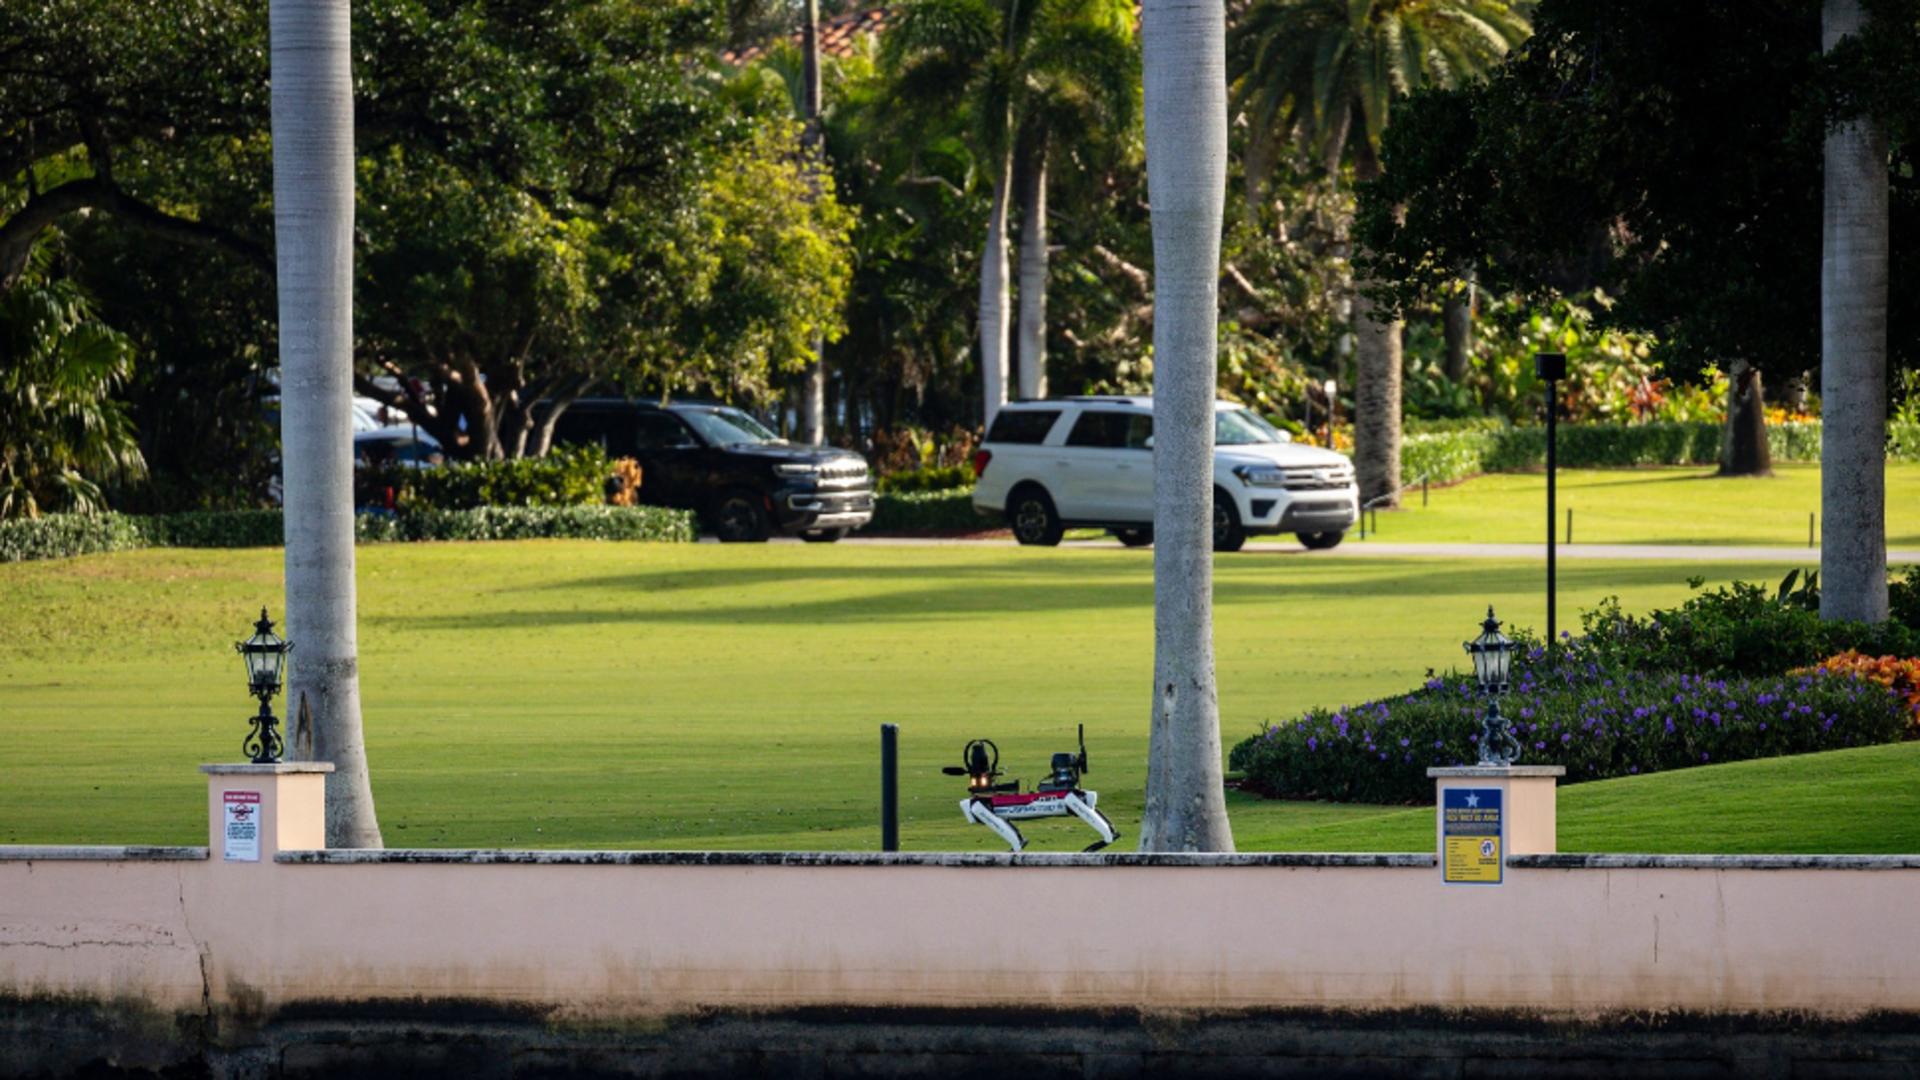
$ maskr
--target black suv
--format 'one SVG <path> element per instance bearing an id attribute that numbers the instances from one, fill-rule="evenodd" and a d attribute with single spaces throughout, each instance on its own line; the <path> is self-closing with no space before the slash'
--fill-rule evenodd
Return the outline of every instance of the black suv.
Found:
<path id="1" fill-rule="evenodd" d="M 553 442 L 602 446 L 611 457 L 633 457 L 642 468 L 641 503 L 694 510 L 722 541 L 764 541 L 776 531 L 814 542 L 834 542 L 872 519 L 873 500 L 866 460 L 849 451 L 792 444 L 780 438 L 741 409 L 711 403 L 678 403 L 664 406 L 610 398 L 578 400 L 562 413 L 555 426 Z"/>

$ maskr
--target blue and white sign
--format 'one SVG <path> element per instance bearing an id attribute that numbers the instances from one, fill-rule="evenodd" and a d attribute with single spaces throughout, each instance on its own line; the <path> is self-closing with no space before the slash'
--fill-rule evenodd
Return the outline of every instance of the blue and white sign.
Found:
<path id="1" fill-rule="evenodd" d="M 1503 881 L 1504 849 L 1503 791 L 1499 788 L 1443 787 L 1440 810 L 1441 858 L 1444 883 L 1451 884 L 1500 885 Z"/>

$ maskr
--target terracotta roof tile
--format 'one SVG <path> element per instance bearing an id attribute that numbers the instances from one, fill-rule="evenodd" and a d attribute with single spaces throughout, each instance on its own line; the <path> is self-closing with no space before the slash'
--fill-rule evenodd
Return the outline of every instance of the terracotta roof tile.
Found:
<path id="1" fill-rule="evenodd" d="M 884 31 L 889 14 L 888 8 L 882 6 L 852 12 L 823 20 L 819 24 L 820 46 L 823 55 L 842 57 L 852 55 L 860 46 L 860 38 Z M 767 54 L 770 42 L 722 52 L 722 61 L 739 67 L 754 62 Z M 802 33 L 797 29 L 788 36 L 795 46 L 800 46 Z"/>

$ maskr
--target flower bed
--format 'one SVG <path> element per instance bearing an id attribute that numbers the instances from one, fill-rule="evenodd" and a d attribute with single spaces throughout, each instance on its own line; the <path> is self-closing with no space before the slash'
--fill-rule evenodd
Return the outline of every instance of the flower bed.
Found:
<path id="1" fill-rule="evenodd" d="M 1920 658 L 1890 656 L 1869 656 L 1850 650 L 1825 660 L 1815 667 L 1797 670 L 1794 674 L 1828 674 L 1852 676 L 1881 684 L 1900 696 L 1910 708 L 1911 737 L 1920 737 Z"/>
<path id="2" fill-rule="evenodd" d="M 1577 661 L 1525 667 L 1501 705 L 1523 746 L 1522 763 L 1564 765 L 1570 783 L 1686 767 L 1899 741 L 1909 725 L 1907 706 L 1896 693 L 1873 681 L 1832 673 L 1720 679 L 1671 672 L 1610 674 L 1594 664 Z M 1468 677 L 1435 678 L 1412 693 L 1338 710 L 1315 710 L 1296 721 L 1274 725 L 1233 747 L 1229 766 L 1243 772 L 1247 786 L 1271 797 L 1383 803 L 1421 803 L 1433 798 L 1426 768 L 1474 763 L 1485 700 Z"/>

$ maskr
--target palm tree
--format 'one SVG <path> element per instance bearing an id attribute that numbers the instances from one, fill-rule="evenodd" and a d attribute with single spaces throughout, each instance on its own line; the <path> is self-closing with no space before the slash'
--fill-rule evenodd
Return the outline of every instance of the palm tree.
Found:
<path id="1" fill-rule="evenodd" d="M 271 94 L 285 527 L 285 568 L 288 635 L 300 648 L 288 684 L 294 757 L 334 763 L 327 781 L 326 839 L 330 847 L 382 847 L 368 776 L 357 679 L 356 608 L 350 407 L 352 382 L 353 128 L 349 40 L 349 0 L 272 0 L 270 7 Z"/>
<path id="2" fill-rule="evenodd" d="M 1223 0 L 1147 0 L 1143 13 L 1146 158 L 1155 264 L 1154 300 L 1155 663 L 1146 801 L 1140 841 L 1142 851 L 1233 851 L 1233 841 L 1224 803 L 1218 709 L 1211 630 L 1214 404 L 1216 394 L 1217 296 L 1227 151 L 1227 115 Z"/>
<path id="3" fill-rule="evenodd" d="M 1257 171 L 1270 168 L 1281 145 L 1296 142 L 1336 178 L 1343 159 L 1351 155 L 1356 180 L 1368 181 L 1381 175 L 1377 151 L 1392 100 L 1427 85 L 1448 86 L 1479 76 L 1531 31 L 1517 4 L 1496 0 L 1257 0 L 1234 30 L 1229 65 L 1235 108 L 1251 125 L 1247 168 Z M 1372 302 L 1360 288 L 1353 303 L 1356 342 L 1355 463 L 1362 499 L 1393 506 L 1400 486 L 1401 323 L 1374 319 Z M 1249 176 L 1249 187 L 1258 191 L 1259 180 Z"/>
<path id="4" fill-rule="evenodd" d="M 1888 617 L 1885 520 L 1885 466 L 1889 195 L 1887 136 L 1883 125 L 1864 115 L 1834 126 L 1825 138 L 1822 285 L 1822 508 L 1826 523 L 1821 552 L 1821 613 L 1824 618 L 1880 622 Z M 1859 0 L 1824 0 L 1822 44 L 1830 53 L 1847 37 L 1862 34 L 1869 22 Z"/>
<path id="5" fill-rule="evenodd" d="M 825 167 L 821 161 L 822 138 L 821 125 L 822 90 L 818 0 L 804 0 L 802 33 L 803 87 L 801 110 L 803 124 L 803 151 L 816 168 Z M 815 334 L 812 343 L 814 355 L 803 372 L 801 403 L 799 412 L 800 442 L 816 446 L 825 444 L 825 404 L 826 371 L 823 358 L 825 344 L 823 335 Z"/>
<path id="6" fill-rule="evenodd" d="M 1009 288 L 1006 228 L 1012 198 L 1022 202 L 1019 394 L 1042 397 L 1045 387 L 1045 297 L 1047 284 L 1046 193 L 1048 155 L 1072 134 L 1129 127 L 1135 114 L 1137 55 L 1132 32 L 1133 10 L 1128 0 L 909 0 L 888 32 L 885 49 L 908 97 L 939 108 L 967 107 L 972 117 L 974 151 L 992 178 L 992 195 L 981 265 L 979 329 L 987 422 L 1006 398 Z"/>
<path id="7" fill-rule="evenodd" d="M 96 319 L 87 294 L 73 280 L 53 277 L 50 266 L 53 244 L 43 242 L 30 249 L 22 272 L 0 297 L 0 519 L 37 516 L 46 511 L 92 512 L 107 509 L 99 481 L 111 477 L 137 478 L 145 473 L 144 457 L 124 406 L 110 397 L 131 375 L 133 348 L 127 337 Z"/>

